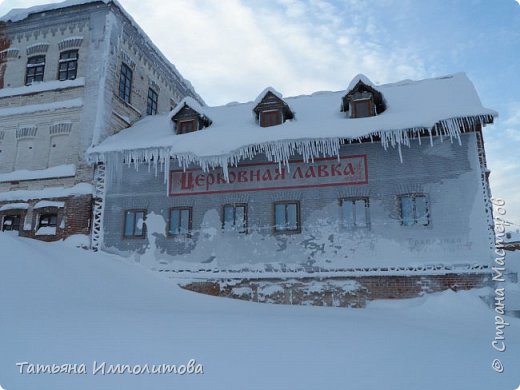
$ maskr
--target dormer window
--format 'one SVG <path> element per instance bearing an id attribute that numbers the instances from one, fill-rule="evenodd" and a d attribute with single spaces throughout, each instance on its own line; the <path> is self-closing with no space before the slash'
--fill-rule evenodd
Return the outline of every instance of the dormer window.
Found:
<path id="1" fill-rule="evenodd" d="M 283 123 L 287 120 L 293 119 L 294 115 L 286 102 L 282 99 L 282 95 L 273 89 L 271 88 L 267 88 L 255 100 L 256 104 L 253 110 L 258 124 L 262 127 L 267 127 L 279 125 Z"/>
<path id="2" fill-rule="evenodd" d="M 174 127 L 176 134 L 185 134 L 200 130 L 211 125 L 212 121 L 204 114 L 205 110 L 197 101 L 190 97 L 185 97 L 172 111 L 170 114 L 171 119 L 174 124 Z"/>
<path id="3" fill-rule="evenodd" d="M 345 96 L 343 96 L 342 101 L 341 111 L 346 113 L 348 118 L 364 118 L 379 115 L 386 109 L 386 105 L 382 95 L 370 81 L 364 75 L 357 75 L 352 81 Z"/>
<path id="4" fill-rule="evenodd" d="M 189 120 L 182 120 L 177 122 L 177 134 L 183 134 L 192 132 L 196 130 L 197 130 L 197 120 L 193 119 Z"/>
<path id="5" fill-rule="evenodd" d="M 359 99 L 350 101 L 351 109 L 351 118 L 361 118 L 368 117 L 376 115 L 373 108 L 374 107 L 372 99 L 368 98 L 363 99 Z"/>
<path id="6" fill-rule="evenodd" d="M 279 110 L 270 110 L 268 111 L 261 111 L 260 114 L 260 126 L 263 127 L 268 127 L 278 125 L 282 123 L 283 122 L 282 118 L 283 116 L 281 111 Z"/>

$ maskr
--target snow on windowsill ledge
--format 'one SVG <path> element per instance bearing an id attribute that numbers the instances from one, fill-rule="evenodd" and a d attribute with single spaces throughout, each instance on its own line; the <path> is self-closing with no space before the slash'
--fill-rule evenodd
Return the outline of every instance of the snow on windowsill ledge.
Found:
<path id="1" fill-rule="evenodd" d="M 15 210 L 26 210 L 29 208 L 29 204 L 27 203 L 8 203 L 10 204 L 6 204 L 0 207 L 0 211 Z"/>
<path id="2" fill-rule="evenodd" d="M 56 227 L 47 226 L 45 227 L 41 227 L 36 231 L 35 235 L 56 235 Z"/>
<path id="3" fill-rule="evenodd" d="M 27 180 L 48 179 L 52 178 L 69 177 L 74 177 L 76 172 L 75 164 L 68 164 L 66 165 L 61 165 L 45 169 L 37 170 L 19 170 L 11 172 L 5 173 L 0 174 L 0 182 L 20 181 Z"/>
<path id="4" fill-rule="evenodd" d="M 45 208 L 47 207 L 64 208 L 65 204 L 64 202 L 58 201 L 52 201 L 42 200 L 44 201 L 40 201 L 35 204 L 34 209 Z"/>
<path id="5" fill-rule="evenodd" d="M 85 80 L 82 76 L 73 80 L 69 80 L 61 81 L 57 80 L 45 82 L 36 82 L 32 84 L 24 86 L 18 87 L 12 87 L 0 89 L 0 98 L 11 97 L 15 96 L 31 94 L 55 90 L 65 89 L 84 86 L 85 84 Z"/>

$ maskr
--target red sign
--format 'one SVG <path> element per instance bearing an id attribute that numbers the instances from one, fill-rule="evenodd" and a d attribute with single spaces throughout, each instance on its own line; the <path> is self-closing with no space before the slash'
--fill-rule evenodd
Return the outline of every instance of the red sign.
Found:
<path id="1" fill-rule="evenodd" d="M 305 163 L 301 160 L 289 160 L 289 169 L 284 165 L 280 166 L 275 163 L 245 163 L 238 166 L 229 168 L 228 182 L 225 180 L 222 169 L 216 169 L 205 173 L 199 169 L 174 170 L 170 172 L 170 196 L 197 195 L 221 193 L 286 189 L 368 184 L 367 155 L 354 155 L 337 158 L 323 158 L 315 159 L 313 163 Z"/>

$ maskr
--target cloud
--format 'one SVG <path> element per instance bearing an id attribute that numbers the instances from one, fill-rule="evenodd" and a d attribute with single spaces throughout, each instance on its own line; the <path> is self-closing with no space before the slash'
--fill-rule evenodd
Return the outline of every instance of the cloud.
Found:
<path id="1" fill-rule="evenodd" d="M 520 181 L 518 180 L 520 169 L 520 163 L 517 159 L 513 160 L 503 159 L 495 159 L 491 168 L 490 182 L 492 193 L 494 197 L 504 199 L 506 203 L 505 207 L 507 214 L 506 218 L 519 225 L 520 225 L 520 199 L 517 194 L 520 194 Z"/>
<path id="2" fill-rule="evenodd" d="M 48 3 L 55 3 L 60 1 L 58 0 L 51 0 L 47 1 L 37 0 L 4 0 L 0 2 L 0 16 L 7 14 L 11 9 L 18 8 L 28 8 L 37 5 Z"/>
<path id="3" fill-rule="evenodd" d="M 343 2 L 340 8 L 330 2 L 319 0 L 281 0 L 266 2 L 201 0 L 196 2 L 183 0 L 165 4 L 152 0 L 143 9 L 142 2 L 135 0 L 122 0 L 122 4 L 185 76 L 189 79 L 209 104 L 223 104 L 231 100 L 251 100 L 268 85 L 274 86 L 286 96 L 313 92 L 317 90 L 345 88 L 356 73 L 364 73 L 377 82 L 388 82 L 408 78 L 420 78 L 428 75 L 418 54 L 403 46 L 388 49 L 382 40 L 389 32 L 382 29 L 368 12 L 369 7 L 363 2 L 351 1 Z"/>
<path id="4" fill-rule="evenodd" d="M 356 73 L 363 73 L 378 83 L 391 82 L 406 78 L 421 78 L 429 76 L 419 53 L 393 42 L 390 48 L 386 40 L 390 32 L 378 23 L 370 5 L 363 1 L 347 0 L 339 3 L 321 0 L 274 0 L 267 2 L 248 0 L 180 0 L 165 3 L 159 0 L 148 0 L 145 5 L 141 0 L 119 0 L 124 7 L 185 77 L 191 81 L 201 96 L 211 105 L 222 104 L 236 100 L 245 101 L 254 99 L 261 90 L 270 84 L 287 96 L 310 93 L 320 90 L 336 90 L 345 88 Z M 6 13 L 10 8 L 31 6 L 48 2 L 43 0 L 6 0 L 0 4 L 0 13 Z"/>
<path id="5" fill-rule="evenodd" d="M 491 170 L 490 181 L 492 192 L 495 197 L 501 197 L 506 201 L 508 217 L 515 223 L 520 224 L 520 187 L 520 161 L 518 158 L 518 150 L 520 150 L 520 102 L 513 102 L 508 105 L 506 113 L 503 119 L 499 118 L 494 126 L 485 129 L 485 148 L 486 146 L 488 165 Z"/>
<path id="6" fill-rule="evenodd" d="M 511 104 L 510 103 L 509 111 L 504 123 L 507 126 L 513 126 L 520 127 L 520 102 L 515 102 Z"/>
<path id="7" fill-rule="evenodd" d="M 327 1 L 323 0 L 273 0 L 269 1 L 247 0 L 178 0 L 170 2 L 155 0 L 119 0 L 123 6 L 185 77 L 191 81 L 201 96 L 211 105 L 225 104 L 230 101 L 246 101 L 254 99 L 266 86 L 272 86 L 287 96 L 310 93 L 320 90 L 343 90 L 357 73 L 364 73 L 376 83 L 394 82 L 403 79 L 419 79 L 446 72 L 447 66 L 472 66 L 481 61 L 461 62 L 461 58 L 467 58 L 472 44 L 467 37 L 476 34 L 475 30 L 455 30 L 451 20 L 435 3 L 425 2 L 419 8 L 414 1 L 381 0 L 375 4 L 362 0 Z M 488 161 L 492 170 L 491 180 L 493 192 L 510 199 L 512 209 L 520 216 L 518 201 L 520 170 L 517 163 L 520 146 L 520 101 L 505 110 L 507 114 L 485 132 Z M 0 4 L 0 13 L 5 13 L 12 7 L 25 7 L 48 2 L 47 0 L 7 0 Z M 431 24 L 425 25 L 420 17 L 415 22 L 408 17 L 420 11 L 419 16 L 431 15 Z M 442 36 L 439 32 L 454 34 L 448 43 L 439 44 Z M 458 60 L 450 63 L 446 57 L 446 48 L 451 48 L 451 57 Z M 490 81 L 487 70 L 480 84 Z M 502 29 L 510 35 L 512 30 L 505 25 Z M 493 34 L 483 34 L 491 39 L 497 39 Z M 476 35 L 473 41 L 479 41 L 481 37 Z"/>

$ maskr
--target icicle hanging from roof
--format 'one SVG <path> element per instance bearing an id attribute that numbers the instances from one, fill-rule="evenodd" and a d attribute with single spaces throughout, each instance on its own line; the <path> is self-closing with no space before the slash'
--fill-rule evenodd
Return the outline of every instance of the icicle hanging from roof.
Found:
<path id="1" fill-rule="evenodd" d="M 241 161 L 252 158 L 258 154 L 264 154 L 268 161 L 284 165 L 289 169 L 289 159 L 295 155 L 301 155 L 305 163 L 314 162 L 314 158 L 325 157 L 339 157 L 340 147 L 345 141 L 352 142 L 371 139 L 375 136 L 379 137 L 381 144 L 386 151 L 390 147 L 398 150 L 401 162 L 403 162 L 402 145 L 410 147 L 410 139 L 418 139 L 419 145 L 421 136 L 428 131 L 431 145 L 433 145 L 433 136 L 447 136 L 452 143 L 454 138 L 461 144 L 460 134 L 477 125 L 482 125 L 492 119 L 489 115 L 481 115 L 472 117 L 454 118 L 439 121 L 433 128 L 425 128 L 421 127 L 386 131 L 373 131 L 366 136 L 353 139 L 337 138 L 319 138 L 272 142 L 250 145 L 236 150 L 229 154 L 213 156 L 197 156 L 191 153 L 173 153 L 170 147 L 129 150 L 121 152 L 95 153 L 90 157 L 95 162 L 107 162 L 109 180 L 120 180 L 121 176 L 120 168 L 123 162 L 138 170 L 141 163 L 147 163 L 149 171 L 153 165 L 155 176 L 161 170 L 164 174 L 164 181 L 168 183 L 168 175 L 170 167 L 170 159 L 175 159 L 183 169 L 196 165 L 206 172 L 212 169 L 222 168 L 225 179 L 228 180 L 228 167 L 238 165 Z"/>

